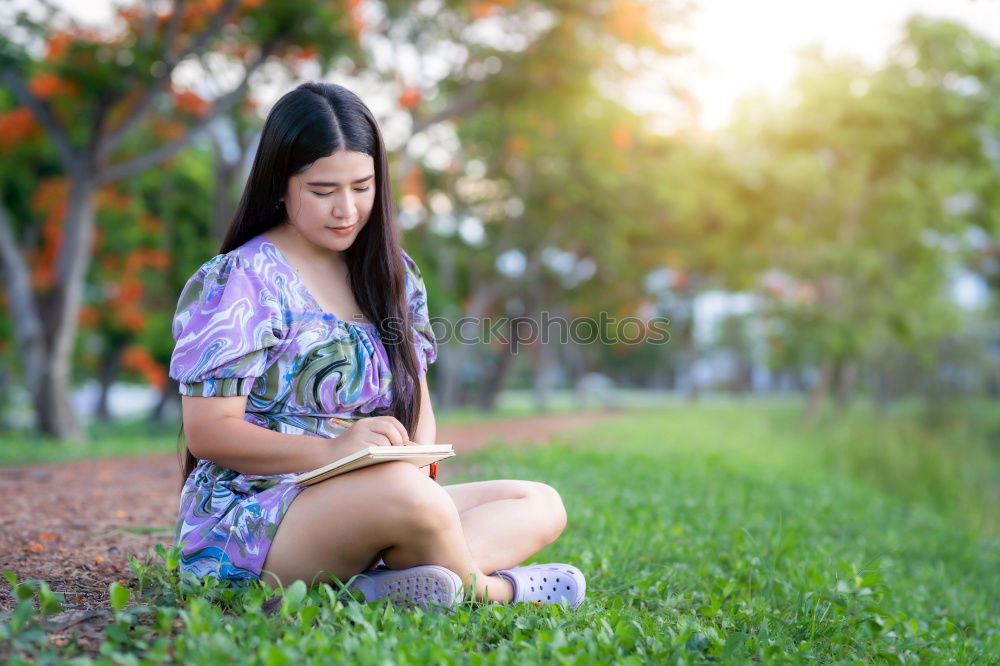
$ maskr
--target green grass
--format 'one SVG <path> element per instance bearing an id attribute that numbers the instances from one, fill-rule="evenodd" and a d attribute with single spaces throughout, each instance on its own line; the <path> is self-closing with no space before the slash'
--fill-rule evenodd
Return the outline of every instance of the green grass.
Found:
<path id="1" fill-rule="evenodd" d="M 0 466 L 61 462 L 92 458 L 177 453 L 179 422 L 172 421 L 161 424 L 144 421 L 123 421 L 110 424 L 93 423 L 86 425 L 87 441 L 78 443 L 58 441 L 29 430 L 9 431 L 3 434 L 0 449 Z M 518 398 L 505 398 L 495 411 L 487 412 L 477 408 L 465 407 L 440 411 L 435 415 L 438 426 L 459 425 L 537 415 L 531 407 Z M 572 412 L 572 406 L 567 403 L 557 405 L 548 413 Z"/>
<path id="2" fill-rule="evenodd" d="M 451 615 L 396 611 L 384 604 L 365 605 L 339 597 L 327 587 L 292 586 L 270 617 L 263 611 L 271 592 L 261 585 L 244 592 L 177 578 L 177 550 L 164 550 L 157 563 L 134 563 L 138 581 L 131 591 L 115 586 L 101 658 L 105 663 L 285 663 L 657 663 L 1000 663 L 1000 544 L 967 515 L 967 507 L 990 498 L 977 490 L 951 506 L 936 495 L 957 487 L 949 477 L 929 472 L 930 462 L 907 467 L 898 457 L 936 458 L 940 453 L 933 431 L 922 431 L 927 441 L 909 448 L 891 447 L 874 459 L 894 464 L 910 485 L 900 488 L 892 474 L 868 475 L 859 452 L 877 450 L 886 437 L 909 441 L 908 422 L 887 422 L 878 431 L 865 413 L 804 435 L 794 427 L 793 409 L 730 403 L 634 412 L 547 447 L 506 449 L 499 447 L 449 462 L 464 480 L 499 477 L 544 480 L 561 491 L 571 520 L 564 536 L 534 559 L 575 563 L 588 575 L 588 600 L 575 612 L 549 606 L 464 605 Z M 55 611 L 56 599 L 37 582 L 21 583 L 22 607 L 1 626 L 11 663 L 74 663 L 75 649 L 46 646 L 31 601 Z M 997 463 L 970 444 L 959 456 L 987 469 L 968 478 L 996 482 Z M 996 515 L 996 506 L 983 506 L 981 513 Z M 848 447 L 851 431 L 863 440 Z"/>
<path id="3" fill-rule="evenodd" d="M 172 453 L 176 451 L 179 422 L 159 425 L 147 422 L 123 422 L 108 425 L 92 424 L 85 428 L 88 438 L 86 442 L 63 442 L 28 431 L 3 433 L 3 443 L 0 447 L 0 466 L 4 466 L 45 463 L 114 456 L 133 456 L 162 453 Z"/>

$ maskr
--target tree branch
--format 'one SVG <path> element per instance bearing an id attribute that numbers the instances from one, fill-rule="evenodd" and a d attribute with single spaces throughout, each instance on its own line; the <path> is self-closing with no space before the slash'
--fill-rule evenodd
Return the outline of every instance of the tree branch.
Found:
<path id="1" fill-rule="evenodd" d="M 184 8 L 185 0 L 176 0 L 174 10 L 165 32 L 163 58 L 165 71 L 147 87 L 120 124 L 106 136 L 100 148 L 98 159 L 103 159 L 118 147 L 130 130 L 136 125 L 155 103 L 158 97 L 169 84 L 173 72 L 178 64 L 187 57 L 201 53 L 213 38 L 217 37 L 224 23 L 230 19 L 239 6 L 239 0 L 227 0 L 226 4 L 216 13 L 203 31 L 197 35 L 188 48 L 178 54 L 173 52 L 172 45 L 179 29 Z"/>
<path id="2" fill-rule="evenodd" d="M 226 21 L 230 19 L 235 11 L 239 8 L 240 0 L 226 0 L 225 4 L 213 17 L 211 21 L 202 32 L 198 34 L 189 47 L 182 53 L 178 55 L 168 54 L 172 57 L 168 64 L 171 68 L 189 56 L 201 53 L 212 39 L 217 37 Z M 182 4 L 181 0 L 178 0 L 178 6 Z"/>
<path id="3" fill-rule="evenodd" d="M 483 99 L 478 96 L 479 89 L 472 89 L 472 90 L 458 97 L 451 105 L 440 111 L 421 118 L 415 118 L 413 127 L 412 134 L 416 134 L 431 126 L 455 116 L 463 115 L 474 111 L 480 107 L 483 103 Z"/>
<path id="4" fill-rule="evenodd" d="M 42 325 L 33 296 L 29 267 L 22 256 L 14 235 L 6 207 L 0 203 L 0 271 L 5 277 L 5 289 L 10 310 L 9 314 L 15 328 L 15 338 L 22 353 L 26 384 L 33 393 L 36 389 L 40 376 Z"/>
<path id="5" fill-rule="evenodd" d="M 184 135 L 177 139 L 136 158 L 102 169 L 97 176 L 98 185 L 104 185 L 129 175 L 143 171 L 167 159 L 192 142 L 200 132 L 219 116 L 229 111 L 243 97 L 248 86 L 249 79 L 253 74 L 277 48 L 276 43 L 264 47 L 256 60 L 248 66 L 243 78 L 237 87 L 216 101 L 211 110 L 206 116 L 190 127 Z"/>
<path id="6" fill-rule="evenodd" d="M 180 28 L 182 20 L 186 0 L 175 0 L 174 5 L 174 10 L 167 25 L 165 32 L 164 43 L 164 54 L 166 58 L 170 58 L 173 54 L 172 46 Z M 175 63 L 179 62 L 182 58 L 171 61 Z M 173 69 L 172 65 L 169 69 Z"/>
<path id="7" fill-rule="evenodd" d="M 157 16 L 155 4 L 155 0 L 143 0 L 144 12 L 141 32 L 138 40 L 140 49 L 144 49 L 151 41 L 156 30 Z"/>
<path id="8" fill-rule="evenodd" d="M 76 157 L 76 153 L 64 128 L 55 117 L 49 104 L 33 94 L 18 73 L 5 67 L 0 74 L 0 78 L 12 91 L 20 103 L 29 109 L 37 121 L 51 138 L 55 145 L 60 158 L 67 170 L 71 169 Z"/>

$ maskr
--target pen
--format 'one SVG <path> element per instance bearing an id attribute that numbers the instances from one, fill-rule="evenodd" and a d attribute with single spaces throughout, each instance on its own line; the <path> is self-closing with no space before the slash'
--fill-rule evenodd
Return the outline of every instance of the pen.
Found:
<path id="1" fill-rule="evenodd" d="M 330 420 L 336 424 L 343 426 L 348 428 L 351 427 L 352 423 L 336 417 L 330 417 L 329 421 Z M 433 480 L 437 480 L 437 463 L 435 462 L 430 464 L 429 476 Z"/>

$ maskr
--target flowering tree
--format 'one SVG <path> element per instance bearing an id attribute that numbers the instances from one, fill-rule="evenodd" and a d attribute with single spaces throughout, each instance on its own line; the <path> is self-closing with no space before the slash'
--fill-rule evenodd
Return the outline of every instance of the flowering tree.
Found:
<path id="1" fill-rule="evenodd" d="M 25 380 L 34 402 L 38 427 L 47 434 L 72 440 L 83 436 L 69 404 L 71 357 L 80 315 L 82 289 L 94 249 L 96 200 L 102 188 L 168 160 L 218 117 L 244 99 L 251 78 L 270 65 L 289 66 L 304 58 L 328 61 L 336 54 L 356 54 L 360 25 L 353 2 L 311 3 L 270 0 L 176 0 L 170 4 L 146 3 L 119 8 L 114 26 L 104 29 L 83 28 L 48 4 L 44 17 L 32 16 L 22 10 L 0 36 L 0 80 L 19 105 L 0 120 L 24 140 L 42 140 L 52 151 L 64 178 L 63 204 L 53 211 L 54 222 L 40 241 L 46 281 L 33 285 L 30 266 L 16 233 L 28 225 L 13 218 L 5 201 L 0 204 L 0 249 L 16 342 L 22 352 Z M 177 87 L 181 67 L 202 71 L 203 80 L 230 79 L 236 85 L 217 85 L 217 95 L 210 102 L 194 90 Z M 45 55 L 35 58 L 40 46 Z"/>

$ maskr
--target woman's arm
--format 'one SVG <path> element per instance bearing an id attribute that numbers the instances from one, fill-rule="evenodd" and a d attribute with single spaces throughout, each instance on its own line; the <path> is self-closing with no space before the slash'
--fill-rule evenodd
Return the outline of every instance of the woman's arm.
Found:
<path id="1" fill-rule="evenodd" d="M 421 408 L 417 427 L 414 433 L 411 433 L 411 441 L 417 444 L 436 444 L 436 422 L 431 402 L 430 395 L 426 379 L 426 373 L 422 373 L 420 382 L 421 398 Z M 429 476 L 432 467 L 428 466 L 421 469 L 422 473 L 423 472 Z"/>
<path id="2" fill-rule="evenodd" d="M 436 422 L 425 372 L 420 378 L 421 406 L 418 423 L 415 433 L 410 433 L 410 437 L 413 442 L 419 444 L 436 444 Z"/>
<path id="3" fill-rule="evenodd" d="M 306 472 L 334 461 L 364 446 L 338 438 L 326 438 L 307 435 L 280 433 L 248 422 L 243 419 L 247 396 L 217 397 L 202 397 L 182 396 L 182 414 L 188 449 L 197 458 L 206 459 L 243 474 L 264 475 Z"/>

